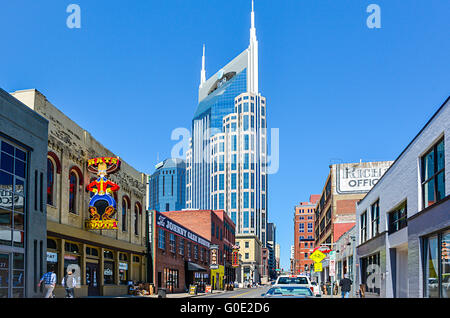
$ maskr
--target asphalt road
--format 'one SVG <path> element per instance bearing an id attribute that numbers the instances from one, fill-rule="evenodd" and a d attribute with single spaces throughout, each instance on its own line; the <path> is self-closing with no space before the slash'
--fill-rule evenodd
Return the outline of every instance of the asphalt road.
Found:
<path id="1" fill-rule="evenodd" d="M 228 291 L 224 293 L 212 294 L 204 295 L 196 297 L 197 298 L 230 298 L 234 299 L 253 298 L 262 298 L 261 294 L 265 293 L 270 287 L 271 286 L 259 286 L 261 287 L 249 288 L 245 288 L 239 289 L 232 291 Z"/>

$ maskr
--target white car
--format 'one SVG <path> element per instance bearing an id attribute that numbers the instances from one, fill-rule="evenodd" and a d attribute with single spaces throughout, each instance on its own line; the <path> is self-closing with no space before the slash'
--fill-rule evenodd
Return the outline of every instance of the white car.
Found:
<path id="1" fill-rule="evenodd" d="M 306 287 L 308 288 L 316 295 L 314 288 L 314 286 L 311 282 L 309 277 L 304 275 L 282 275 L 277 278 L 277 279 L 274 285 L 272 286 L 274 287 L 282 285 L 294 285 Z M 318 285 L 317 288 L 318 290 Z"/>

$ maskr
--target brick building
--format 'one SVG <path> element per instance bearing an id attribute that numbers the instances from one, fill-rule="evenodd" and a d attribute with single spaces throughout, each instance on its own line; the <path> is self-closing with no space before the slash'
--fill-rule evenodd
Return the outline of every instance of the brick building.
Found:
<path id="1" fill-rule="evenodd" d="M 315 247 L 325 245 L 330 248 L 334 249 L 335 242 L 355 225 L 356 219 L 356 206 L 357 202 L 364 198 L 371 188 L 375 185 L 392 163 L 392 161 L 383 161 L 379 162 L 366 162 L 338 164 L 329 165 L 330 171 L 326 180 L 324 188 L 316 205 L 315 216 Z M 324 265 L 321 280 L 321 281 L 332 280 L 333 275 L 330 276 L 329 267 Z"/>
<path id="2" fill-rule="evenodd" d="M 183 210 L 181 211 L 175 211 L 161 212 L 165 215 L 178 222 L 187 228 L 199 234 L 211 242 L 211 245 L 218 245 L 217 258 L 218 268 L 211 268 L 210 283 L 213 289 L 222 289 L 226 283 L 234 282 L 235 278 L 235 270 L 231 264 L 232 248 L 235 243 L 235 225 L 225 211 L 221 210 Z"/>
<path id="3" fill-rule="evenodd" d="M 151 276 L 149 280 L 154 283 L 157 292 L 159 288 L 165 288 L 168 293 L 179 292 L 183 292 L 192 284 L 198 285 L 199 290 L 203 290 L 205 285 L 209 284 L 210 271 L 209 267 L 210 261 L 210 250 L 211 242 L 207 239 L 196 232 L 177 222 L 170 216 L 152 210 L 148 211 L 149 225 L 149 241 L 151 261 L 149 270 Z"/>
<path id="4" fill-rule="evenodd" d="M 309 265 L 314 263 L 310 258 L 309 260 L 310 251 L 314 246 L 315 241 L 314 234 L 314 227 L 315 207 L 320 195 L 311 195 L 308 202 L 301 202 L 299 205 L 295 206 L 294 221 L 294 248 L 293 269 L 296 274 L 303 273 L 307 270 L 309 270 Z"/>

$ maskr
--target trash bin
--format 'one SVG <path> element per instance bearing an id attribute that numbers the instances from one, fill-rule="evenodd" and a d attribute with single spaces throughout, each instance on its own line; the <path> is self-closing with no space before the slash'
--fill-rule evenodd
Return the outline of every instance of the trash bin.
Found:
<path id="1" fill-rule="evenodd" d="M 158 288 L 158 298 L 166 298 L 166 289 L 164 288 Z"/>

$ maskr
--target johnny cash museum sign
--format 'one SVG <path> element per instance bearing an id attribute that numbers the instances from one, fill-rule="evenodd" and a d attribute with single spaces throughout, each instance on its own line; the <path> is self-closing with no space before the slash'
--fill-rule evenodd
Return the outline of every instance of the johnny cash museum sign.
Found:
<path id="1" fill-rule="evenodd" d="M 210 247 L 210 242 L 178 224 L 167 217 L 156 211 L 156 226 L 174 233 L 199 244 L 209 249 Z"/>
<path id="2" fill-rule="evenodd" d="M 365 193 L 371 190 L 371 189 L 385 173 L 392 163 L 392 161 L 386 161 L 382 162 L 370 162 L 351 164 L 340 164 L 336 165 L 336 192 L 340 194 L 351 193 Z"/>

